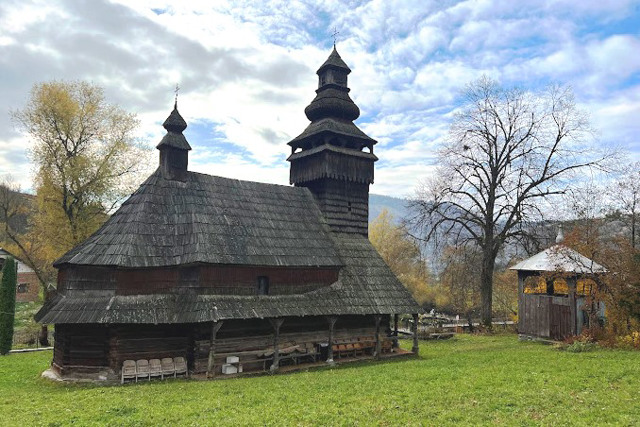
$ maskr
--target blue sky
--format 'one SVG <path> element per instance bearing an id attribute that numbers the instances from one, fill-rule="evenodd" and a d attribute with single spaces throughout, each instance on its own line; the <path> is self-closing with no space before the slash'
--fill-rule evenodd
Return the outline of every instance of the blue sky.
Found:
<path id="1" fill-rule="evenodd" d="M 415 186 L 433 173 L 435 150 L 445 136 L 464 85 L 486 73 L 503 84 L 538 91 L 551 82 L 572 85 L 579 105 L 589 113 L 597 134 L 596 144 L 620 146 L 630 152 L 631 160 L 640 161 L 640 1 L 544 0 L 496 1 L 228 1 L 53 1 L 3 0 L 0 4 L 0 87 L 4 100 L 0 108 L 0 177 L 9 174 L 25 189 L 30 189 L 33 170 L 28 161 L 29 139 L 14 128 L 8 111 L 24 106 L 31 86 L 41 81 L 84 79 L 104 86 L 108 100 L 138 114 L 141 121 L 139 137 L 154 147 L 165 132 L 160 125 L 172 108 L 174 84 L 180 83 L 179 109 L 189 124 L 186 134 L 192 146 L 189 169 L 211 174 L 283 184 L 288 184 L 287 143 L 309 124 L 302 110 L 313 98 L 317 82 L 315 72 L 331 51 L 333 28 L 338 29 L 338 51 L 353 71 L 349 79 L 352 97 L 363 113 L 356 124 L 376 140 L 377 168 L 373 193 L 397 196 L 411 195 Z M 150 171 L 157 166 L 156 154 L 149 161 Z"/>

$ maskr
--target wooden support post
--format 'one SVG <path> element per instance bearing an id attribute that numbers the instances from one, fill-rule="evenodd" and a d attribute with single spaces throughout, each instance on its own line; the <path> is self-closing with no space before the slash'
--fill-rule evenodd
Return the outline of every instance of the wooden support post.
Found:
<path id="1" fill-rule="evenodd" d="M 567 286 L 568 284 L 569 295 L 568 295 L 570 310 L 570 331 L 571 335 L 577 335 L 577 303 L 576 299 L 577 285 L 577 277 L 566 278 Z"/>
<path id="2" fill-rule="evenodd" d="M 413 341 L 412 352 L 417 355 L 419 351 L 418 340 L 418 324 L 419 318 L 417 313 L 413 314 Z"/>
<path id="3" fill-rule="evenodd" d="M 517 295 L 518 305 L 518 318 L 517 331 L 520 335 L 524 330 L 525 307 L 525 303 L 524 299 L 525 297 L 524 290 L 524 286 L 527 275 L 522 271 L 517 271 L 518 281 L 518 291 Z"/>
<path id="4" fill-rule="evenodd" d="M 337 316 L 327 316 L 327 320 L 329 324 L 328 350 L 328 354 L 326 362 L 329 364 L 334 364 L 333 355 L 333 344 L 334 328 L 337 320 Z"/>
<path id="5" fill-rule="evenodd" d="M 281 318 L 277 318 L 275 319 L 270 319 L 271 324 L 274 328 L 274 345 L 273 362 L 270 369 L 273 373 L 279 369 L 279 361 L 280 357 L 279 352 L 279 338 L 280 328 L 285 320 Z"/>
<path id="6" fill-rule="evenodd" d="M 207 378 L 212 378 L 215 374 L 215 365 L 214 361 L 215 355 L 215 347 L 216 335 L 223 323 L 222 320 L 218 322 L 213 322 L 212 325 L 209 353 L 208 360 L 207 370 L 206 374 Z"/>
<path id="7" fill-rule="evenodd" d="M 398 314 L 394 314 L 394 332 L 395 340 L 393 344 L 394 349 L 399 347 L 398 334 L 398 328 L 399 316 Z"/>
<path id="8" fill-rule="evenodd" d="M 380 337 L 380 325 L 382 316 L 378 315 L 374 316 L 376 328 L 375 336 L 376 340 L 375 347 L 375 355 L 376 359 L 379 359 L 381 354 L 382 345 Z"/>

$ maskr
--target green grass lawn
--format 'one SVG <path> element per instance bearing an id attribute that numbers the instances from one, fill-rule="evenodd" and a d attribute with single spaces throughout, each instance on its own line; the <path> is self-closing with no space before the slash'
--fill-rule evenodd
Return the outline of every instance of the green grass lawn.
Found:
<path id="1" fill-rule="evenodd" d="M 597 350 L 585 353 L 568 353 L 537 343 L 519 342 L 514 335 L 506 336 L 459 336 L 449 341 L 421 342 L 420 358 L 383 362 L 367 362 L 292 374 L 212 381 L 174 380 L 106 387 L 60 384 L 41 379 L 40 374 L 50 363 L 51 352 L 9 355 L 0 359 L 0 425 L 85 425 L 89 424 L 134 425 L 367 425 L 570 424 L 601 424 L 640 425 L 640 352 Z"/>

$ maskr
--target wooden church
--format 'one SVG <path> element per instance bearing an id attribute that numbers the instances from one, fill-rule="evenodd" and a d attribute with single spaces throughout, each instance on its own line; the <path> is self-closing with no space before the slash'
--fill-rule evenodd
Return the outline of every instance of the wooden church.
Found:
<path id="1" fill-rule="evenodd" d="M 335 49 L 318 70 L 319 84 L 316 97 L 304 111 L 311 122 L 301 135 L 290 141 L 290 186 L 236 180 L 187 171 L 190 146 L 183 133 L 187 125 L 175 107 L 163 125 L 167 133 L 158 145 L 160 166 L 97 232 L 53 263 L 58 270 L 57 294 L 35 315 L 38 322 L 55 325 L 55 342 L 52 369 L 59 376 L 119 375 L 125 360 L 185 357 L 190 373 L 219 375 L 230 356 L 247 370 L 276 370 L 284 364 L 330 361 L 337 357 L 378 356 L 389 347 L 392 325 L 398 314 L 413 314 L 416 319 L 420 307 L 390 270 L 368 240 L 368 192 L 374 178 L 374 141 L 352 123 L 361 113 L 350 97 L 346 78 L 351 71 Z M 414 353 L 418 348 L 414 332 Z"/>

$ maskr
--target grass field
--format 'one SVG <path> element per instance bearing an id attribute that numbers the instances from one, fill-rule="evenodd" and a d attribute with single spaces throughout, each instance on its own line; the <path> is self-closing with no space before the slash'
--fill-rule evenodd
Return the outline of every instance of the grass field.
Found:
<path id="1" fill-rule="evenodd" d="M 537 343 L 519 342 L 514 335 L 506 336 L 459 336 L 452 340 L 439 342 L 421 342 L 420 358 L 377 363 L 367 362 L 292 374 L 213 381 L 176 380 L 108 387 L 58 384 L 40 378 L 40 374 L 50 363 L 51 352 L 9 355 L 0 359 L 0 424 L 7 425 L 220 425 L 441 425 L 496 424 L 503 425 L 574 424 L 578 425 L 599 424 L 640 425 L 640 352 L 597 350 L 585 353 L 568 353 Z"/>

